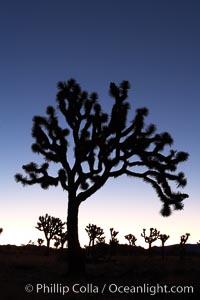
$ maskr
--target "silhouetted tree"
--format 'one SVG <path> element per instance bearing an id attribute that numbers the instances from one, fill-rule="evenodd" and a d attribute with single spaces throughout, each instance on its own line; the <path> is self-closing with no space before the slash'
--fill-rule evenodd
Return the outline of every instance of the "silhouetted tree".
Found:
<path id="1" fill-rule="evenodd" d="M 67 231 L 63 232 L 58 236 L 60 237 L 61 249 L 63 249 L 65 244 L 68 240 L 68 235 Z"/>
<path id="2" fill-rule="evenodd" d="M 119 243 L 118 239 L 115 237 L 117 236 L 119 232 L 115 231 L 114 228 L 110 228 L 110 231 L 111 237 L 109 242 L 110 246 L 110 253 L 111 255 L 115 255 L 116 254 L 116 250 L 117 246 Z"/>
<path id="3" fill-rule="evenodd" d="M 59 237 L 55 236 L 54 238 L 55 242 L 54 243 L 54 247 L 57 249 L 60 245 L 60 241 Z"/>
<path id="4" fill-rule="evenodd" d="M 0 228 L 0 234 L 2 234 L 3 230 L 3 228 Z"/>
<path id="5" fill-rule="evenodd" d="M 200 240 L 196 243 L 199 244 L 200 244 Z"/>
<path id="6" fill-rule="evenodd" d="M 61 229 L 63 230 L 59 232 L 54 239 L 56 239 L 57 243 L 59 240 L 59 244 L 58 247 L 59 245 L 62 250 L 64 248 L 64 244 L 67 242 L 68 238 L 68 234 L 66 229 L 64 228 Z M 66 223 L 62 223 L 65 225 L 66 227 Z"/>
<path id="7" fill-rule="evenodd" d="M 186 233 L 186 234 L 181 236 L 180 239 L 180 257 L 182 260 L 185 256 L 186 252 L 186 243 L 190 235 L 190 233 Z"/>
<path id="8" fill-rule="evenodd" d="M 40 238 L 39 237 L 37 241 L 39 246 L 41 246 L 43 244 L 44 240 Z"/>
<path id="9" fill-rule="evenodd" d="M 170 236 L 165 234 L 159 234 L 158 239 L 160 239 L 162 244 L 162 259 L 164 259 L 165 254 L 164 250 L 164 246 L 165 242 L 169 239 Z"/>
<path id="10" fill-rule="evenodd" d="M 137 238 L 132 234 L 127 234 L 129 235 L 125 235 L 125 239 L 127 239 L 129 243 L 129 254 L 131 255 L 132 254 L 133 246 L 136 246 L 135 243 L 137 240 Z"/>
<path id="11" fill-rule="evenodd" d="M 150 235 L 148 236 L 146 236 L 146 229 L 143 229 L 143 233 L 141 233 L 141 236 L 144 237 L 145 242 L 149 244 L 149 255 L 151 255 L 151 251 L 152 243 L 156 241 L 158 238 L 160 233 L 161 232 L 156 229 L 157 228 L 153 229 L 155 228 L 150 228 Z"/>
<path id="12" fill-rule="evenodd" d="M 156 133 L 156 127 L 152 124 L 146 126 L 144 121 L 148 113 L 148 108 L 138 108 L 131 122 L 128 118 L 128 113 L 130 106 L 128 100 L 129 81 L 123 81 L 118 87 L 115 83 L 111 83 L 109 92 L 114 101 L 110 115 L 102 112 L 101 106 L 97 101 L 98 96 L 95 92 L 90 95 L 81 89 L 74 79 L 65 82 L 58 82 L 59 91 L 57 95 L 58 113 L 62 114 L 67 125 L 58 122 L 58 115 L 53 107 L 47 107 L 47 117 L 34 116 L 33 121 L 32 137 L 36 140 L 32 147 L 33 152 L 40 154 L 44 157 L 45 163 L 40 166 L 33 162 L 23 166 L 26 176 L 15 174 L 16 181 L 26 185 L 40 184 L 43 189 L 60 184 L 64 190 L 68 192 L 68 214 L 67 219 L 68 241 L 69 269 L 71 273 L 77 274 L 84 270 L 84 261 L 78 238 L 78 212 L 80 204 L 103 187 L 109 178 L 114 178 L 124 175 L 140 178 L 151 185 L 156 191 L 163 204 L 161 211 L 163 216 L 170 216 L 172 206 L 175 209 L 183 209 L 183 200 L 189 195 L 178 192 L 173 192 L 170 186 L 170 181 L 176 182 L 178 187 L 184 187 L 187 183 L 183 172 L 175 173 L 177 166 L 188 158 L 188 154 L 184 152 L 179 152 L 172 150 L 167 155 L 164 147 L 173 145 L 173 138 L 166 132 L 160 134 Z M 49 162 L 57 163 L 60 168 L 57 175 L 51 175 L 49 168 Z"/>
<path id="13" fill-rule="evenodd" d="M 87 225 L 85 229 L 88 234 L 89 238 L 88 252 L 88 256 L 90 253 L 91 246 L 93 250 L 94 248 L 95 240 L 97 240 L 97 243 L 101 243 L 105 242 L 105 238 L 103 229 L 99 227 L 98 226 L 93 224 L 88 224 L 90 225 Z"/>
<path id="14" fill-rule="evenodd" d="M 115 237 L 117 236 L 119 232 L 115 231 L 114 228 L 110 228 L 110 232 L 111 236 L 110 241 L 110 245 L 117 244 L 119 243 L 118 239 Z"/>
<path id="15" fill-rule="evenodd" d="M 50 216 L 47 214 L 44 216 L 40 216 L 39 218 L 39 222 L 37 222 L 37 226 L 36 227 L 38 230 L 43 231 L 47 242 L 47 253 L 45 254 L 49 255 L 50 242 L 55 236 L 60 234 L 65 224 L 66 223 L 62 223 L 61 219 L 54 217 Z"/>
<path id="16" fill-rule="evenodd" d="M 125 236 L 125 239 L 127 239 L 129 243 L 129 245 L 134 246 L 135 246 L 135 241 L 136 243 L 137 239 L 133 234 L 129 234 Z"/>
<path id="17" fill-rule="evenodd" d="M 99 244 L 105 244 L 105 236 L 103 235 L 104 233 L 103 231 L 102 235 L 98 236 L 97 239 L 96 243 Z"/>
<path id="18" fill-rule="evenodd" d="M 185 245 L 190 235 L 190 233 L 186 233 L 185 235 L 182 235 L 180 239 L 181 239 L 180 242 L 181 245 Z"/>
<path id="19" fill-rule="evenodd" d="M 31 240 L 29 240 L 28 245 L 35 245 L 35 243 Z"/>

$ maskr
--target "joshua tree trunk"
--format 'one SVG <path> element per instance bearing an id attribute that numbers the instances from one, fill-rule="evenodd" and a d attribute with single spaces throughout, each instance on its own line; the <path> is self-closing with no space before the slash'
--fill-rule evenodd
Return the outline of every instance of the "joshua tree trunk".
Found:
<path id="1" fill-rule="evenodd" d="M 152 243 L 149 243 L 149 247 L 148 254 L 150 256 L 152 256 Z"/>
<path id="2" fill-rule="evenodd" d="M 162 242 L 162 258 L 164 261 L 165 257 L 165 253 L 164 242 Z"/>
<path id="3" fill-rule="evenodd" d="M 180 247 L 180 258 L 182 261 L 185 257 L 186 253 L 186 245 L 185 244 L 181 244 Z"/>
<path id="4" fill-rule="evenodd" d="M 69 274 L 76 277 L 79 276 L 85 272 L 85 264 L 83 251 L 80 246 L 78 235 L 78 216 L 79 204 L 74 197 L 70 197 L 69 195 L 68 210 L 67 224 L 68 238 L 68 259 L 69 267 L 68 265 Z"/>
<path id="5" fill-rule="evenodd" d="M 51 239 L 47 238 L 47 246 L 45 255 L 48 256 L 49 256 L 50 252 L 50 240 Z"/>
<path id="6" fill-rule="evenodd" d="M 87 254 L 89 257 L 91 250 L 90 252 L 91 248 L 91 244 L 92 240 L 90 238 L 89 242 Z"/>

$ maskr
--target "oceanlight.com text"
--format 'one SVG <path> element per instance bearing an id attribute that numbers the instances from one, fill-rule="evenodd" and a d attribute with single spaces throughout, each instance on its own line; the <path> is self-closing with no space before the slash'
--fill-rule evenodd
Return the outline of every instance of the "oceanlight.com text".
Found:
<path id="1" fill-rule="evenodd" d="M 39 283 L 35 285 L 29 284 L 25 285 L 25 290 L 27 293 L 46 294 L 54 294 L 67 295 L 68 293 L 81 294 L 140 294 L 148 294 L 151 296 L 158 294 L 194 294 L 194 287 L 192 286 L 173 285 L 173 286 L 157 284 L 153 285 L 146 283 L 139 285 L 120 285 L 113 283 L 105 284 L 101 285 L 97 285 L 90 283 L 84 285 L 77 283 L 72 284 L 74 285 L 66 285 L 59 283 L 55 283 L 47 284 L 43 283 Z"/>

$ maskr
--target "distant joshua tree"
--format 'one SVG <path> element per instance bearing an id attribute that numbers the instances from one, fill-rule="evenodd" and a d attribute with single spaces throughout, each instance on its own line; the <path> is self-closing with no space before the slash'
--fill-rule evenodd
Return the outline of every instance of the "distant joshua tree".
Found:
<path id="1" fill-rule="evenodd" d="M 90 225 L 87 225 L 85 229 L 88 234 L 89 238 L 88 255 L 90 254 L 90 253 L 91 246 L 93 250 L 94 248 L 95 240 L 97 240 L 97 243 L 103 243 L 105 242 L 105 238 L 103 229 L 99 227 L 98 226 L 93 224 L 88 224 Z"/>
<path id="2" fill-rule="evenodd" d="M 49 255 L 50 242 L 55 236 L 60 234 L 61 233 L 63 228 L 66 223 L 62 223 L 61 219 L 50 216 L 47 214 L 44 216 L 40 216 L 39 218 L 39 222 L 37 222 L 37 224 L 36 228 L 41 231 L 43 231 L 47 242 L 47 250 L 46 254 Z"/>
<path id="3" fill-rule="evenodd" d="M 200 240 L 196 243 L 199 244 L 200 244 Z"/>
<path id="4" fill-rule="evenodd" d="M 160 233 L 161 232 L 156 229 L 157 228 L 153 229 L 155 228 L 150 228 L 150 235 L 148 236 L 146 236 L 146 229 L 143 229 L 143 233 L 141 233 L 141 236 L 144 237 L 145 242 L 149 244 L 149 255 L 151 255 L 151 251 L 152 243 L 156 241 L 158 238 Z"/>
<path id="5" fill-rule="evenodd" d="M 186 233 L 186 234 L 181 236 L 180 239 L 180 258 L 183 259 L 185 257 L 186 253 L 186 243 L 190 235 L 190 233 Z"/>
<path id="6" fill-rule="evenodd" d="M 35 243 L 31 240 L 29 240 L 28 245 L 35 245 Z"/>
<path id="7" fill-rule="evenodd" d="M 119 242 L 116 237 L 117 236 L 119 232 L 115 231 L 114 228 L 110 228 L 111 239 L 110 240 L 110 245 L 118 244 Z"/>
<path id="8" fill-rule="evenodd" d="M 54 238 L 55 242 L 54 243 L 54 247 L 57 249 L 60 245 L 60 240 L 56 235 Z"/>
<path id="9" fill-rule="evenodd" d="M 185 245 L 190 235 L 190 233 L 186 233 L 186 234 L 181 236 L 180 239 L 180 243 L 181 245 Z"/>
<path id="10" fill-rule="evenodd" d="M 2 234 L 3 230 L 3 228 L 0 228 L 0 234 Z"/>
<path id="11" fill-rule="evenodd" d="M 158 239 L 160 239 L 162 244 L 162 258 L 163 260 L 165 256 L 164 247 L 165 242 L 169 239 L 170 236 L 165 234 L 159 234 Z"/>
<path id="12" fill-rule="evenodd" d="M 65 244 L 68 240 L 68 234 L 66 230 L 65 232 L 63 232 L 59 234 L 60 244 L 60 248 L 63 249 Z"/>
<path id="13" fill-rule="evenodd" d="M 127 239 L 129 243 L 129 245 L 134 246 L 135 246 L 135 241 L 136 243 L 137 239 L 134 235 L 130 234 L 129 234 L 125 236 L 125 239 Z"/>
<path id="14" fill-rule="evenodd" d="M 62 231 L 61 231 L 56 235 L 54 239 L 57 241 L 54 244 L 55 248 L 56 246 L 57 244 L 57 248 L 59 245 L 61 249 L 63 249 L 65 244 L 68 240 L 68 236 L 67 229 L 62 229 Z M 65 223 L 64 223 L 65 225 L 67 224 Z"/>
<path id="15" fill-rule="evenodd" d="M 110 254 L 111 256 L 116 254 L 116 248 L 119 242 L 119 240 L 115 237 L 117 236 L 119 232 L 115 231 L 114 228 L 110 228 L 110 232 L 111 236 L 109 243 L 110 243 Z"/>
<path id="16" fill-rule="evenodd" d="M 39 247 L 40 246 L 43 244 L 44 240 L 40 238 L 39 237 L 37 241 Z"/>
<path id="17" fill-rule="evenodd" d="M 145 119 L 148 115 L 148 109 L 144 107 L 137 109 L 134 114 L 130 107 L 130 103 L 127 99 L 130 86 L 129 81 L 122 81 L 118 86 L 114 82 L 110 83 L 109 93 L 113 100 L 108 113 L 104 113 L 97 94 L 85 92 L 73 78 L 65 82 L 58 82 L 57 107 L 48 106 L 44 117 L 34 116 L 33 121 L 32 136 L 34 140 L 32 151 L 42 156 L 43 162 L 40 166 L 33 161 L 23 166 L 24 174 L 15 174 L 15 180 L 25 185 L 39 184 L 41 188 L 46 189 L 51 186 L 61 186 L 68 195 L 67 225 L 68 235 L 68 269 L 71 274 L 77 276 L 85 271 L 85 262 L 78 236 L 78 214 L 80 205 L 104 186 L 110 178 L 115 178 L 125 175 L 135 178 L 140 178 L 153 187 L 162 202 L 161 214 L 168 217 L 174 209 L 179 210 L 183 209 L 183 200 L 189 196 L 179 191 L 173 191 L 169 183 L 174 182 L 178 188 L 186 186 L 187 181 L 183 172 L 176 172 L 178 164 L 187 160 L 188 154 L 182 151 L 178 152 L 172 149 L 165 151 L 165 147 L 172 146 L 173 140 L 169 133 L 165 132 L 161 133 L 156 133 L 156 126 L 152 124 L 146 125 Z M 57 172 L 51 173 L 50 163 L 57 165 Z M 128 117 L 130 111 L 133 116 Z"/>

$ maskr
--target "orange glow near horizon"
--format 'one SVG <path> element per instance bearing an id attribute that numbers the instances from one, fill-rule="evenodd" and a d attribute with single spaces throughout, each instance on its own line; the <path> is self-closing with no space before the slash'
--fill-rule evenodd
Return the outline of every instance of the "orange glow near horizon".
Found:
<path id="1" fill-rule="evenodd" d="M 160 208 L 160 203 L 156 197 L 151 202 L 146 203 L 145 199 L 140 198 L 140 203 L 137 203 L 137 209 L 135 201 L 123 200 L 124 205 L 120 204 L 120 199 L 117 198 L 113 201 L 105 197 L 106 192 L 102 188 L 102 192 L 98 193 L 98 197 L 89 199 L 80 206 L 79 217 L 79 239 L 82 247 L 88 244 L 88 237 L 85 228 L 90 222 L 103 228 L 106 238 L 106 243 L 109 242 L 110 235 L 109 228 L 113 227 L 119 233 L 117 237 L 122 245 L 126 243 L 124 236 L 130 233 L 134 234 L 137 239 L 136 246 L 148 247 L 141 235 L 143 228 L 146 228 L 148 235 L 149 227 L 157 228 L 161 233 L 170 235 L 169 241 L 168 239 L 165 245 L 176 244 L 180 242 L 180 236 L 188 232 L 191 234 L 187 242 L 196 244 L 200 238 L 198 228 L 198 210 L 194 210 L 193 206 L 186 203 L 186 208 L 182 211 L 174 211 L 170 217 L 166 218 L 162 217 L 158 212 Z M 67 204 L 63 201 L 57 206 L 53 201 L 48 211 L 44 209 L 46 203 L 44 199 L 41 207 L 30 207 L 26 214 L 24 209 L 21 216 L 18 216 L 14 210 L 9 216 L 9 219 L 5 217 L 1 219 L 1 225 L 3 232 L 0 237 L 0 244 L 13 244 L 17 245 L 26 244 L 31 240 L 37 245 L 37 239 L 41 238 L 45 240 L 43 232 L 38 231 L 35 227 L 39 216 L 46 213 L 59 217 L 65 222 L 66 216 L 66 210 Z M 159 246 L 160 244 L 159 240 L 153 244 Z M 104 202 L 102 199 L 104 196 Z"/>
<path id="2" fill-rule="evenodd" d="M 41 238 L 45 240 L 43 233 L 34 228 L 35 223 L 33 226 L 27 226 L 27 228 L 20 226 L 15 226 L 15 228 L 5 228 L 3 232 L 0 237 L 0 245 L 15 245 L 19 246 L 23 244 L 27 245 L 31 239 L 37 246 L 37 239 Z M 189 226 L 184 228 L 180 227 L 174 232 L 173 226 L 168 227 L 168 229 L 162 230 L 162 226 L 155 226 L 161 233 L 165 233 L 171 236 L 167 241 L 165 245 L 178 244 L 180 241 L 180 236 L 188 232 L 192 234 L 191 235 L 188 240 L 188 243 L 195 244 L 199 241 L 199 235 L 198 228 L 195 232 L 193 227 Z M 145 228 L 147 229 L 147 236 L 149 231 L 150 226 L 143 226 L 145 227 L 138 226 L 134 226 L 135 230 L 127 230 L 126 226 L 123 229 L 122 224 L 117 225 L 119 226 L 114 226 L 114 229 L 120 233 L 117 236 L 120 244 L 126 244 L 127 242 L 124 237 L 127 234 L 131 233 L 135 235 L 137 239 L 136 244 L 137 246 L 141 246 L 147 249 L 148 245 L 143 241 L 145 240 L 141 237 L 142 229 Z M 85 228 L 88 223 L 85 222 L 83 227 L 79 226 L 79 238 L 81 246 L 83 247 L 88 244 L 89 241 Z M 109 243 L 110 234 L 109 229 L 110 227 L 101 226 L 104 230 L 106 238 L 106 243 Z M 160 239 L 152 245 L 160 246 Z M 53 242 L 51 242 L 51 246 L 53 247 Z"/>
<path id="3" fill-rule="evenodd" d="M 148 185 L 138 180 L 123 177 L 115 180 L 111 180 L 100 190 L 80 205 L 79 214 L 79 238 L 82 247 L 88 244 L 88 237 L 85 228 L 90 222 L 103 228 L 106 236 L 106 242 L 109 242 L 110 235 L 109 228 L 113 227 L 117 231 L 119 231 L 118 238 L 120 243 L 126 244 L 125 235 L 131 233 L 135 235 L 137 239 L 136 245 L 147 247 L 141 235 L 142 229 L 146 227 L 147 233 L 150 227 L 157 228 L 161 233 L 170 235 L 170 238 L 165 245 L 179 243 L 181 235 L 188 232 L 192 235 L 189 238 L 188 243 L 196 243 L 200 238 L 198 230 L 199 226 L 199 217 L 200 205 L 197 200 L 198 198 L 197 193 L 193 188 L 189 186 L 186 192 L 190 193 L 190 198 L 184 201 L 185 208 L 181 211 L 174 211 L 171 216 L 165 218 L 160 215 L 161 203 L 157 197 L 154 190 Z M 0 244 L 17 244 L 15 245 L 27 244 L 31 240 L 37 244 L 37 238 L 44 238 L 43 233 L 35 229 L 39 216 L 47 213 L 52 216 L 59 217 L 65 223 L 67 215 L 67 193 L 63 192 L 60 188 L 52 188 L 46 191 L 43 190 L 39 187 L 30 187 L 24 188 L 20 185 L 14 182 L 3 196 L 4 200 L 2 208 L 3 213 L 1 219 L 0 227 L 4 230 L 0 237 Z M 10 205 L 10 189 L 15 201 Z M 159 245 L 161 241 L 157 241 L 154 245 Z"/>

